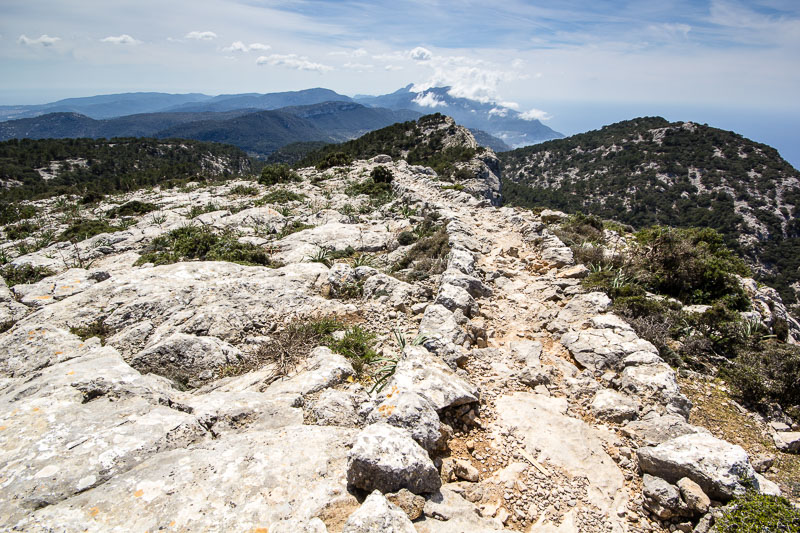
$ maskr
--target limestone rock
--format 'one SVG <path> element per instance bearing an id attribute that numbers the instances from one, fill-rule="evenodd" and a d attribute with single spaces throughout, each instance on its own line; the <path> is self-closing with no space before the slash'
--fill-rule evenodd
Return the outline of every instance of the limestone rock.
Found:
<path id="1" fill-rule="evenodd" d="M 435 410 L 439 412 L 448 407 L 458 406 L 479 401 L 476 388 L 454 373 L 446 364 L 436 357 L 428 353 L 424 348 L 417 346 L 406 347 L 402 360 L 398 362 L 395 373 L 381 394 L 386 397 L 397 392 L 413 391 L 428 400 Z"/>
<path id="2" fill-rule="evenodd" d="M 675 486 L 660 478 L 645 473 L 643 477 L 643 485 L 644 507 L 663 520 L 669 519 L 678 516 L 683 516 L 688 514 L 688 508 L 682 499 L 679 489 Z"/>
<path id="3" fill-rule="evenodd" d="M 650 343 L 640 338 L 631 330 L 589 328 L 581 331 L 571 331 L 564 334 L 561 339 L 562 344 L 569 349 L 574 358 L 584 367 L 595 372 L 599 372 L 609 369 L 613 370 L 620 369 L 623 360 L 631 354 L 642 351 L 657 354 L 657 349 Z"/>
<path id="4" fill-rule="evenodd" d="M 777 448 L 782 451 L 788 453 L 800 453 L 800 432 L 776 432 L 774 435 L 774 441 Z"/>
<path id="5" fill-rule="evenodd" d="M 194 386 L 213 377 L 216 370 L 225 365 L 237 363 L 242 360 L 243 356 L 239 350 L 228 343 L 216 338 L 175 333 L 134 356 L 131 362 L 131 366 L 144 373 L 155 373 Z"/>
<path id="6" fill-rule="evenodd" d="M 640 448 L 637 452 L 640 465 L 643 471 L 674 483 L 686 476 L 697 484 L 712 498 L 725 501 L 745 492 L 741 479 L 755 480 L 755 472 L 749 462 L 747 453 L 739 446 L 731 444 L 705 433 L 697 433 L 674 438 L 655 447 Z"/>
<path id="7" fill-rule="evenodd" d="M 426 336 L 430 340 L 426 342 L 426 345 L 437 341 L 443 344 L 452 343 L 460 346 L 466 338 L 466 334 L 457 321 L 453 313 L 442 305 L 438 304 L 431 304 L 426 307 L 420 326 L 420 333 Z"/>
<path id="8" fill-rule="evenodd" d="M 505 531 L 502 524 L 499 520 L 481 517 L 476 506 L 462 497 L 456 490 L 457 484 L 443 486 L 440 491 L 430 496 L 425 503 L 423 519 L 416 522 L 419 531 L 428 531 L 432 533 L 490 533 Z"/>
<path id="9" fill-rule="evenodd" d="M 329 425 L 349 427 L 358 427 L 364 422 L 359 413 L 357 404 L 362 403 L 369 400 L 368 395 L 358 396 L 350 392 L 332 389 L 325 389 L 314 402 L 310 409 L 316 423 L 320 425 Z"/>
<path id="10" fill-rule="evenodd" d="M 705 514 L 710 507 L 711 503 L 709 498 L 698 484 L 688 478 L 682 478 L 676 483 L 688 508 L 699 514 Z"/>
<path id="11" fill-rule="evenodd" d="M 440 305 L 453 312 L 460 309 L 465 316 L 470 317 L 478 313 L 478 308 L 476 302 L 466 289 L 454 285 L 444 284 L 440 286 L 436 299 L 435 298 L 434 304 Z"/>
<path id="12" fill-rule="evenodd" d="M 660 415 L 656 414 L 651 414 L 642 419 L 633 421 L 624 426 L 622 432 L 633 438 L 643 446 L 654 446 L 680 436 L 698 433 L 709 433 L 705 429 L 689 424 L 684 417 L 673 414 Z"/>
<path id="13" fill-rule="evenodd" d="M 386 248 L 394 236 L 381 224 L 345 224 L 337 222 L 331 222 L 324 225 L 294 233 L 278 241 L 279 250 L 275 258 L 286 263 L 299 263 L 311 256 L 321 248 L 343 251 L 349 247 L 356 251 L 367 252 L 375 252 Z"/>
<path id="14" fill-rule="evenodd" d="M 416 533 L 415 528 L 405 513 L 400 508 L 388 501 L 380 491 L 376 490 L 371 493 L 360 507 L 350 516 L 342 529 L 342 533 Z"/>
<path id="15" fill-rule="evenodd" d="M 408 430 L 413 439 L 429 452 L 440 449 L 445 442 L 447 434 L 443 429 L 433 404 L 420 394 L 412 391 L 398 391 L 389 393 L 380 405 L 369 414 L 368 422 L 372 423 L 382 421 L 393 426 Z"/>
<path id="16" fill-rule="evenodd" d="M 392 492 L 405 488 L 416 494 L 434 492 L 441 484 L 438 472 L 423 448 L 413 440 L 407 431 L 379 422 L 368 426 L 359 433 L 348 456 L 347 482 L 355 487 L 370 491 Z"/>
<path id="17" fill-rule="evenodd" d="M 402 489 L 394 493 L 390 493 L 386 494 L 386 499 L 404 511 L 410 520 L 415 520 L 421 516 L 426 500 L 422 496 L 416 495 L 406 489 Z"/>
<path id="18" fill-rule="evenodd" d="M 641 407 L 641 402 L 634 397 L 630 396 L 608 389 L 602 389 L 596 393 L 591 405 L 591 409 L 594 415 L 601 419 L 619 423 L 636 418 Z"/>

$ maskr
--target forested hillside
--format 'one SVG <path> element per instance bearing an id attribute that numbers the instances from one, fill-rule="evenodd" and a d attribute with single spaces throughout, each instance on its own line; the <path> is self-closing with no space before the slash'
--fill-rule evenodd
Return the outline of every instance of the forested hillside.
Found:
<path id="1" fill-rule="evenodd" d="M 15 140 L 0 143 L 0 201 L 4 206 L 13 201 L 65 194 L 105 193 L 131 190 L 145 186 L 168 183 L 172 180 L 185 180 L 191 178 L 241 174 L 249 171 L 251 163 L 246 154 L 233 146 L 195 141 L 119 138 L 110 140 L 81 139 Z"/>
<path id="2" fill-rule="evenodd" d="M 591 132 L 502 153 L 504 193 L 507 202 L 514 205 L 550 207 L 567 211 L 588 213 L 641 228 L 656 224 L 680 227 L 711 227 L 722 233 L 728 244 L 750 259 L 760 277 L 780 290 L 784 298 L 796 301 L 791 285 L 800 280 L 800 223 L 796 220 L 800 197 L 800 174 L 771 147 L 751 141 L 735 133 L 693 123 L 670 123 L 660 117 L 646 117 L 618 123 Z"/>

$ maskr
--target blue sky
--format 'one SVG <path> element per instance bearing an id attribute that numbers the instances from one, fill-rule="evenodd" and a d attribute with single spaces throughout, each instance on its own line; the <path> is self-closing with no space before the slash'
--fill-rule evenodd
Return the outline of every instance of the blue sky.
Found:
<path id="1" fill-rule="evenodd" d="M 0 6 L 0 104 L 39 103 L 66 97 L 129 91 L 200 92 L 207 94 L 280 91 L 322 86 L 347 94 L 390 92 L 411 82 L 421 86 L 450 85 L 458 95 L 499 102 L 544 119 L 552 127 L 571 133 L 637 114 L 666 114 L 722 126 L 735 123 L 743 134 L 763 141 L 775 120 L 782 121 L 781 131 L 800 130 L 800 75 L 800 2 L 780 0 L 738 2 L 733 0 L 636 2 L 582 1 L 540 2 L 509 0 L 499 3 L 469 0 L 384 1 L 148 0 L 82 0 L 78 2 L 39 0 L 4 0 Z M 800 162 L 800 134 L 777 147 L 797 166 Z"/>

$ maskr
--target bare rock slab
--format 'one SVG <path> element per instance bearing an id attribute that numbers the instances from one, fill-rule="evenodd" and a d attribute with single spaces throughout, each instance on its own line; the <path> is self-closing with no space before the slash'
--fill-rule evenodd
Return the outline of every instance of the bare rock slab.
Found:
<path id="1" fill-rule="evenodd" d="M 406 488 L 415 494 L 435 492 L 441 485 L 439 474 L 427 453 L 411 436 L 407 431 L 380 422 L 368 426 L 358 434 L 348 457 L 347 481 L 351 485 L 368 491 L 379 490 L 384 493 Z"/>

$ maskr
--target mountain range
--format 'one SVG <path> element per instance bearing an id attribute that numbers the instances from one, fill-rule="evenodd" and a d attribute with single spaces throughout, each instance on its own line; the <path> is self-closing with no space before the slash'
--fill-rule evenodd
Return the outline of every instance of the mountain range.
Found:
<path id="1" fill-rule="evenodd" d="M 356 138 L 365 133 L 394 123 L 415 119 L 434 110 L 443 111 L 474 132 L 481 143 L 498 151 L 563 136 L 535 120 L 524 120 L 521 114 L 509 108 L 451 96 L 447 87 L 431 89 L 417 93 L 408 86 L 388 95 L 348 97 L 327 89 L 316 88 L 299 91 L 262 94 L 255 93 L 212 96 L 200 94 L 132 93 L 68 99 L 46 104 L 26 106 L 0 106 L 0 141 L 15 138 L 53 138 L 135 136 L 165 137 L 176 136 L 208 141 L 229 142 L 257 156 L 265 156 L 288 143 L 313 141 L 336 142 Z"/>

